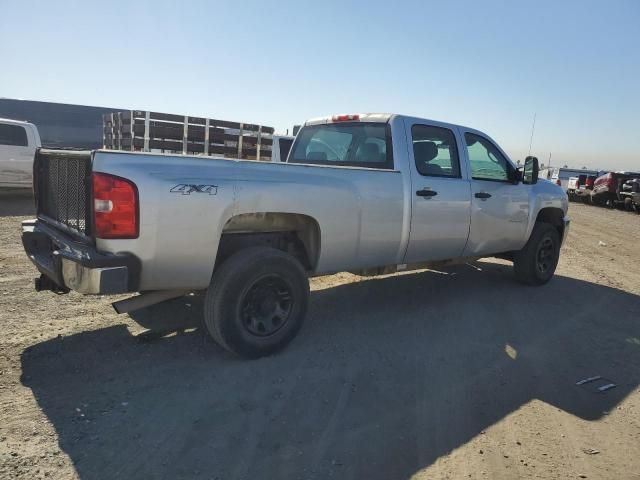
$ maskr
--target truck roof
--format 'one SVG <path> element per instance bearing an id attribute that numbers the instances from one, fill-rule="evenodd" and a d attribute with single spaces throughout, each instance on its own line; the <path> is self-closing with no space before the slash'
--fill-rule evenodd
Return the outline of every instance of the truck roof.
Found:
<path id="1" fill-rule="evenodd" d="M 8 124 L 27 125 L 34 125 L 31 123 L 26 121 L 13 119 L 4 118 L 0 118 L 0 123 Z"/>
<path id="2" fill-rule="evenodd" d="M 357 121 L 374 122 L 385 123 L 389 121 L 393 114 L 385 113 L 357 113 L 355 114 L 340 114 L 313 118 L 306 121 L 304 125 L 313 125 L 331 123 L 335 121 L 339 117 L 350 117 L 349 121 Z"/>
<path id="3" fill-rule="evenodd" d="M 386 123 L 390 121 L 394 118 L 400 118 L 424 121 L 454 128 L 455 127 L 459 127 L 472 132 L 479 132 L 478 130 L 465 126 L 422 117 L 418 117 L 410 115 L 391 113 L 356 113 L 352 114 L 340 114 L 328 116 L 317 117 L 307 120 L 303 125 L 315 125 L 339 122 L 355 121 L 366 122 Z"/>

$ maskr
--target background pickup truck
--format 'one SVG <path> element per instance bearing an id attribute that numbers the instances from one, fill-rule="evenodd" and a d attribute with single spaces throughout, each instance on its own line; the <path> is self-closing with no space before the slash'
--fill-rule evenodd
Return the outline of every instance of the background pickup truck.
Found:
<path id="1" fill-rule="evenodd" d="M 41 145 L 39 133 L 35 125 L 31 123 L 15 120 L 0 118 L 0 188 L 15 188 L 22 189 L 32 187 L 32 175 L 34 154 Z"/>
<path id="2" fill-rule="evenodd" d="M 277 163 L 113 151 L 73 152 L 40 150 L 36 155 L 34 185 L 38 219 L 23 223 L 23 242 L 26 252 L 42 274 L 36 282 L 36 289 L 66 292 L 72 289 L 86 294 L 145 293 L 113 304 L 120 313 L 193 291 L 206 290 L 204 318 L 210 335 L 224 348 L 246 357 L 264 356 L 284 347 L 299 332 L 307 307 L 309 292 L 308 277 L 343 271 L 372 274 L 424 267 L 434 263 L 496 255 L 513 260 L 517 279 L 527 284 L 542 285 L 554 275 L 561 244 L 568 231 L 567 196 L 561 188 L 549 182 L 537 182 L 538 160 L 529 156 L 521 173 L 489 136 L 469 128 L 418 118 L 385 114 L 335 115 L 306 122 L 296 137 L 286 163 Z"/>
<path id="3" fill-rule="evenodd" d="M 584 200 L 589 198 L 593 189 L 597 176 L 594 175 L 581 174 L 577 176 L 569 178 L 567 189 L 567 194 L 569 201 L 573 201 Z"/>

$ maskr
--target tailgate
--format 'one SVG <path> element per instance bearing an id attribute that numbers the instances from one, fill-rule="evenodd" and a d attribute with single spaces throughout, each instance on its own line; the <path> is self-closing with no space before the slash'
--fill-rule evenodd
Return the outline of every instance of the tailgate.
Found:
<path id="1" fill-rule="evenodd" d="M 88 238 L 91 234 L 91 208 L 90 199 L 91 151 L 72 151 L 39 149 L 36 153 L 34 164 L 34 192 L 38 218 L 77 236 Z"/>

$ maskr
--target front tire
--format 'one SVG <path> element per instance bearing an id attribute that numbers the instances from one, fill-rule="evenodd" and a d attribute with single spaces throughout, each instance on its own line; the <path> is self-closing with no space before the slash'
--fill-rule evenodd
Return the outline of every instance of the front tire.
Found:
<path id="1" fill-rule="evenodd" d="M 279 250 L 266 247 L 252 247 L 239 251 L 224 261 L 214 273 L 206 295 L 204 317 L 207 330 L 216 342 L 224 348 L 242 357 L 255 358 L 272 354 L 282 349 L 294 338 L 301 328 L 307 309 L 309 293 L 309 283 L 305 270 L 295 258 Z"/>
<path id="2" fill-rule="evenodd" d="M 540 222 L 536 222 L 535 226 L 527 243 L 523 248 L 514 255 L 514 269 L 516 277 L 520 282 L 530 285 L 542 285 L 546 283 L 553 277 L 558 263 L 560 247 L 560 236 L 556 228 L 548 223 Z"/>

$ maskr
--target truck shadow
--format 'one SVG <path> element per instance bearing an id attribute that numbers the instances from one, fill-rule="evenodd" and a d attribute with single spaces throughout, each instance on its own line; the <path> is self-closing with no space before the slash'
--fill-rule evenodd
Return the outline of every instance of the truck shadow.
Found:
<path id="1" fill-rule="evenodd" d="M 480 270 L 465 266 L 442 274 L 429 272 L 375 279 L 313 291 L 308 321 L 297 340 L 277 356 L 246 362 L 221 351 L 196 326 L 199 322 L 198 299 L 188 298 L 146 310 L 137 319 L 142 323 L 162 323 L 157 340 L 140 342 L 122 325 L 47 341 L 30 347 L 22 353 L 23 381 L 56 429 L 61 449 L 73 460 L 79 479 L 186 478 L 407 478 L 535 398 L 586 420 L 598 420 L 638 386 L 640 357 L 639 296 L 559 275 L 546 287 L 528 288 L 514 283 L 509 266 L 479 262 Z M 595 385 L 575 386 L 577 380 L 599 374 L 618 386 L 601 394 L 593 392 Z"/>
<path id="2" fill-rule="evenodd" d="M 25 189 L 21 190 L 15 189 L 8 189 L 0 189 L 0 217 L 20 216 L 35 215 L 35 208 L 33 195 L 30 189 Z"/>

